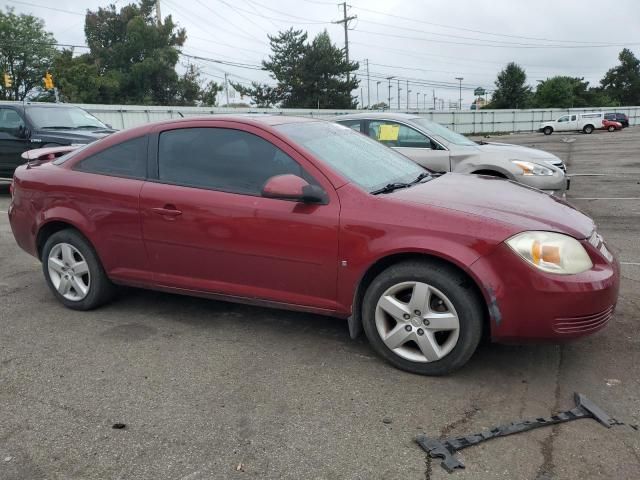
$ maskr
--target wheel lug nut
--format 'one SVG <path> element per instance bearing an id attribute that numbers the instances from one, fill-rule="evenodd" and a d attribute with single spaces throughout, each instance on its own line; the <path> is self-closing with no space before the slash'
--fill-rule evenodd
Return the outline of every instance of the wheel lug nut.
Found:
<path id="1" fill-rule="evenodd" d="M 410 315 L 409 314 L 405 314 L 404 313 L 403 318 L 406 320 L 410 319 Z"/>
<path id="2" fill-rule="evenodd" d="M 428 319 L 424 319 L 423 322 L 423 323 L 425 326 L 429 326 L 430 322 Z"/>
<path id="3" fill-rule="evenodd" d="M 408 326 L 405 326 L 405 330 L 408 332 L 409 332 L 413 329 L 412 328 L 410 325 L 406 325 Z"/>
<path id="4" fill-rule="evenodd" d="M 420 316 L 421 314 L 422 313 L 418 310 L 414 310 L 414 314 L 417 316 Z"/>
<path id="5" fill-rule="evenodd" d="M 417 334 L 421 336 L 424 334 L 424 330 L 420 328 L 417 330 Z"/>

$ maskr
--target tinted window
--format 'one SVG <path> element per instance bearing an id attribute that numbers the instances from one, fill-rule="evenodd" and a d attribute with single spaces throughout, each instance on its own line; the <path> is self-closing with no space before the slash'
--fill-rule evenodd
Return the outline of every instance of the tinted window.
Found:
<path id="1" fill-rule="evenodd" d="M 571 120 L 574 121 L 578 118 L 577 117 L 576 115 L 572 115 Z"/>
<path id="2" fill-rule="evenodd" d="M 430 139 L 420 132 L 405 125 L 390 121 L 370 121 L 368 128 L 368 135 L 386 145 L 394 147 L 426 148 L 428 149 L 432 148 L 432 143 Z"/>
<path id="3" fill-rule="evenodd" d="M 15 130 L 22 125 L 24 125 L 22 118 L 20 116 L 15 110 L 6 108 L 0 108 L 0 130 L 6 132 Z"/>
<path id="4" fill-rule="evenodd" d="M 146 178 L 147 152 L 147 137 L 139 137 L 113 146 L 99 152 L 81 161 L 74 169 L 86 172 L 106 175 L 136 178 Z"/>
<path id="5" fill-rule="evenodd" d="M 560 117 L 557 121 L 558 123 L 562 123 L 570 121 L 569 120 L 569 116 L 562 116 L 564 117 Z"/>
<path id="6" fill-rule="evenodd" d="M 612 113 L 609 113 L 605 114 L 605 119 L 610 120 L 615 120 L 617 116 L 617 115 Z"/>
<path id="7" fill-rule="evenodd" d="M 293 174 L 311 181 L 297 162 L 271 143 L 255 135 L 238 130 L 219 128 L 191 128 L 167 131 L 160 134 L 158 159 L 159 167 L 159 179 L 169 183 L 253 195 L 260 195 L 264 184 L 272 176 L 284 174 Z"/>

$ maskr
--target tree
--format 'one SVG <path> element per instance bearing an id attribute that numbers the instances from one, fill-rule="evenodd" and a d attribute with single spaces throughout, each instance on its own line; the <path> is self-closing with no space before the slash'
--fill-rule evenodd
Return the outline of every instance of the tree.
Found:
<path id="1" fill-rule="evenodd" d="M 282 90 L 278 87 L 274 87 L 264 83 L 252 82 L 251 87 L 247 87 L 235 82 L 230 82 L 232 88 L 238 92 L 242 96 L 249 96 L 255 104 L 256 107 L 261 108 L 270 108 L 276 105 L 283 97 Z"/>
<path id="2" fill-rule="evenodd" d="M 622 105 L 640 105 L 640 60 L 635 56 L 631 50 L 624 48 L 618 56 L 620 63 L 619 65 L 609 70 L 601 81 L 601 85 L 605 94 Z"/>
<path id="3" fill-rule="evenodd" d="M 511 62 L 499 73 L 495 82 L 496 88 L 492 96 L 490 104 L 487 108 L 505 109 L 528 108 L 531 97 L 531 88 L 526 83 L 526 73 L 518 64 Z"/>
<path id="4" fill-rule="evenodd" d="M 200 97 L 200 101 L 201 105 L 206 106 L 217 106 L 217 94 L 223 90 L 223 86 L 214 81 L 210 81 L 201 91 Z"/>
<path id="5" fill-rule="evenodd" d="M 1 74 L 9 74 L 12 78 L 12 86 L 6 89 L 2 81 L 2 98 L 6 100 L 22 100 L 31 89 L 42 84 L 42 79 L 51 64 L 56 52 L 54 45 L 56 41 L 51 33 L 45 31 L 43 21 L 31 15 L 22 14 L 15 15 L 13 9 L 7 8 L 6 13 L 0 12 L 0 64 Z"/>
<path id="6" fill-rule="evenodd" d="M 332 44 L 329 36 L 326 31 L 317 35 L 310 44 L 307 40 L 307 32 L 291 29 L 269 37 L 272 53 L 267 61 L 263 61 L 263 69 L 269 71 L 278 84 L 275 88 L 264 84 L 253 84 L 251 88 L 233 86 L 242 94 L 249 96 L 259 106 L 268 106 L 279 104 L 286 108 L 354 108 L 358 101 L 350 93 L 359 86 L 359 80 L 353 76 L 347 81 L 347 74 L 356 71 L 359 67 L 358 62 L 347 62 L 344 51 Z"/>
<path id="7" fill-rule="evenodd" d="M 139 4 L 126 5 L 117 11 L 115 5 L 87 12 L 85 19 L 85 30 L 86 42 L 90 49 L 89 53 L 74 57 L 72 51 L 64 51 L 56 58 L 55 65 L 56 75 L 62 96 L 69 101 L 91 103 L 153 104 L 163 105 L 195 105 L 203 96 L 200 86 L 200 73 L 195 67 L 189 66 L 183 75 L 179 75 L 175 68 L 179 60 L 180 50 L 186 39 L 186 30 L 177 27 L 169 15 L 159 25 L 154 14 L 155 0 L 140 0 Z"/>
<path id="8" fill-rule="evenodd" d="M 538 108 L 571 108 L 612 106 L 616 103 L 600 89 L 589 87 L 589 83 L 582 78 L 563 76 L 556 76 L 540 82 L 533 97 L 533 105 Z"/>

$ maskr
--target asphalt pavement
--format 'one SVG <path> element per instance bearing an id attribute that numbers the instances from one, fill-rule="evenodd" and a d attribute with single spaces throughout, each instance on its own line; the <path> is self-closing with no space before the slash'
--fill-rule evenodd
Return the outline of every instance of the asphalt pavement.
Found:
<path id="1" fill-rule="evenodd" d="M 621 293 L 616 314 L 607 328 L 596 335 L 565 345 L 482 345 L 468 365 L 454 375 L 443 378 L 422 377 L 398 371 L 375 356 L 364 338 L 352 342 L 345 322 L 329 318 L 126 288 L 115 302 L 96 311 L 83 313 L 65 309 L 47 290 L 39 262 L 19 249 L 13 239 L 6 215 L 0 215 L 0 479 L 164 479 L 187 480 L 260 478 L 305 479 L 640 479 L 640 432 L 626 425 L 607 429 L 592 420 L 581 420 L 495 440 L 466 449 L 459 454 L 467 468 L 450 476 L 414 442 L 416 435 L 451 436 L 477 432 L 492 426 L 523 418 L 547 415 L 573 406 L 573 392 L 580 391 L 617 419 L 632 425 L 640 424 L 640 295 L 640 127 L 612 133 L 501 136 L 495 140 L 533 146 L 554 152 L 566 161 L 573 182 L 567 199 L 597 220 L 600 232 L 623 263 Z M 6 189 L 0 196 L 0 210 L 7 212 L 9 199 Z"/>

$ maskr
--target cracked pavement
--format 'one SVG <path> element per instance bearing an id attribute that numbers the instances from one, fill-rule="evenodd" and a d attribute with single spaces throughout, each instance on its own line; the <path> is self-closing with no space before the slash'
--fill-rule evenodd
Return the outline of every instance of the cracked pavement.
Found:
<path id="1" fill-rule="evenodd" d="M 640 200 L 580 200 L 605 197 L 640 197 L 640 127 L 620 132 L 542 136 L 533 134 L 498 137 L 502 141 L 548 149 L 568 161 L 570 174 L 607 174 L 606 176 L 574 176 L 568 200 L 595 218 L 603 235 L 624 264 L 619 306 L 611 324 L 599 334 L 566 345 L 482 346 L 466 367 L 447 378 L 425 378 L 397 371 L 376 357 L 363 338 L 351 342 L 345 322 L 329 318 L 132 289 L 123 291 L 116 302 L 90 313 L 69 311 L 56 302 L 43 281 L 39 263 L 16 247 L 5 215 L 0 216 L 0 479 L 163 479 L 190 480 L 238 478 L 415 479 L 450 479 L 437 460 L 429 460 L 413 439 L 419 433 L 450 436 L 473 433 L 518 419 L 545 415 L 573 407 L 573 391 L 582 392 L 611 415 L 629 424 L 640 424 L 640 342 L 637 332 L 640 310 L 640 260 Z M 581 420 L 482 443 L 458 453 L 467 468 L 452 475 L 459 479 L 640 479 L 640 433 L 624 426 L 607 429 L 592 420 Z M 0 209 L 6 211 L 9 203 L 7 191 L 0 193 Z M 116 422 L 126 423 L 126 429 L 112 429 Z"/>

